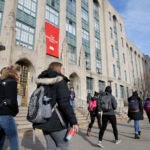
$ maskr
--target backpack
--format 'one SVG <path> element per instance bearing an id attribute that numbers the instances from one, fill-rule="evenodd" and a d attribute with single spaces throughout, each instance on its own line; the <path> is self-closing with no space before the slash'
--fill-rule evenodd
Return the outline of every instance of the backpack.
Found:
<path id="1" fill-rule="evenodd" d="M 112 105 L 111 98 L 112 98 L 110 94 L 108 95 L 103 95 L 101 98 L 101 108 L 103 112 L 108 112 L 112 109 Z"/>
<path id="2" fill-rule="evenodd" d="M 48 85 L 46 86 L 42 86 L 42 85 L 40 86 L 34 90 L 30 98 L 28 108 L 27 119 L 29 122 L 36 123 L 43 123 L 47 122 L 47 120 L 51 118 L 53 112 L 56 108 L 57 106 L 57 102 L 52 108 L 51 103 L 52 98 L 47 96 L 48 94 Z"/>
<path id="3" fill-rule="evenodd" d="M 144 106 L 144 108 L 147 114 L 150 114 L 150 100 L 146 100 Z"/>
<path id="4" fill-rule="evenodd" d="M 131 111 L 139 110 L 139 101 L 136 99 L 131 99 L 128 104 L 128 108 L 130 112 Z"/>
<path id="5" fill-rule="evenodd" d="M 92 99 L 91 99 L 88 104 L 88 111 L 91 112 L 95 110 L 97 106 L 97 101 Z"/>

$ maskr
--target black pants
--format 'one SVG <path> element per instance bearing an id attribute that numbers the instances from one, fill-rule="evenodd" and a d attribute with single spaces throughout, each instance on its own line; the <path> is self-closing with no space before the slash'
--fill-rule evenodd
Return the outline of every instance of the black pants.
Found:
<path id="1" fill-rule="evenodd" d="M 95 119 L 96 117 L 97 119 L 97 121 L 99 129 L 101 128 L 101 114 L 100 114 L 97 112 L 90 112 L 90 116 L 91 122 L 89 124 L 88 129 L 91 129 L 93 126 Z"/>
<path id="2" fill-rule="evenodd" d="M 148 114 L 147 112 L 147 116 L 149 120 L 149 124 L 150 122 L 150 113 Z"/>
<path id="3" fill-rule="evenodd" d="M 103 136 L 105 131 L 106 130 L 108 121 L 111 123 L 113 129 L 114 137 L 115 135 L 115 140 L 118 140 L 118 134 L 117 125 L 116 116 L 114 115 L 102 115 L 102 125 L 101 129 L 99 133 L 99 141 L 102 141 Z"/>

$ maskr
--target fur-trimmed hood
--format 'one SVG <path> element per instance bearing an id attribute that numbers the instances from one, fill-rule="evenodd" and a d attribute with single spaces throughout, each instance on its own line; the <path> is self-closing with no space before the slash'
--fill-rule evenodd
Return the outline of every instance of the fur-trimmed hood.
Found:
<path id="1" fill-rule="evenodd" d="M 63 80 L 63 77 L 59 76 L 51 78 L 38 78 L 35 80 L 36 84 L 49 85 L 51 85 L 59 82 Z"/>

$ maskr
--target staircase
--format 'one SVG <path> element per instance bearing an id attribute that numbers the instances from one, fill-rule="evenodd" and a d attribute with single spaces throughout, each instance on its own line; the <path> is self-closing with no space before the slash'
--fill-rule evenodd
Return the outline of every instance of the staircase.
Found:
<path id="1" fill-rule="evenodd" d="M 32 124 L 29 122 L 28 122 L 26 118 L 27 114 L 27 107 L 20 106 L 19 108 L 19 112 L 15 118 L 15 119 L 17 126 L 18 131 L 22 131 L 23 129 L 23 131 L 32 129 Z M 85 127 L 87 127 L 89 122 L 89 114 L 88 116 L 87 112 L 83 112 L 82 108 L 79 107 L 75 109 L 75 113 L 78 121 L 78 123 L 80 127 L 80 128 Z"/>
<path id="2" fill-rule="evenodd" d="M 26 118 L 27 114 L 27 107 L 24 107 L 20 106 L 19 108 L 19 112 L 15 118 L 15 119 L 17 125 L 17 129 L 20 130 L 25 130 L 32 129 L 32 124 L 29 122 L 28 122 Z"/>

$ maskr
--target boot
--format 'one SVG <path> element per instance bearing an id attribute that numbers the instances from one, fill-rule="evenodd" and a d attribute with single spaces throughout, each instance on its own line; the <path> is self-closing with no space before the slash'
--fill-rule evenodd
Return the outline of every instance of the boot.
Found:
<path id="1" fill-rule="evenodd" d="M 135 133 L 135 139 L 140 139 L 140 136 L 139 135 Z"/>
<path id="2" fill-rule="evenodd" d="M 91 129 L 89 127 L 87 131 L 87 136 L 90 136 L 91 132 Z"/>

